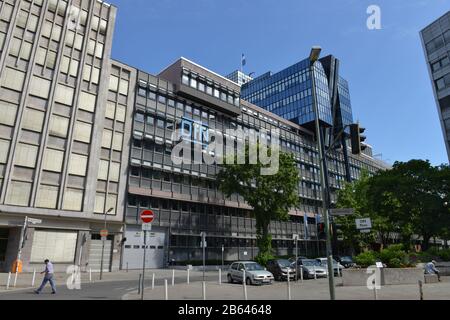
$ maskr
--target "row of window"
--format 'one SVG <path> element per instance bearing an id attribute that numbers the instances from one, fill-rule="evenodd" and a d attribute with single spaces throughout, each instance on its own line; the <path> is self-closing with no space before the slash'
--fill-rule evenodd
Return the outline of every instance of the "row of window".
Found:
<path id="1" fill-rule="evenodd" d="M 437 37 L 430 41 L 426 44 L 426 48 L 427 52 L 429 55 L 444 47 L 446 44 L 450 44 L 450 30 L 449 30 L 444 33 L 444 34 Z"/>

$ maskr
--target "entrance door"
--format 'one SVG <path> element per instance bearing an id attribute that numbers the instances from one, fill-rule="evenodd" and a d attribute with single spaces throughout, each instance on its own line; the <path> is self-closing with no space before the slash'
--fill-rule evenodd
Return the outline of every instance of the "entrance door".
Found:
<path id="1" fill-rule="evenodd" d="M 103 242 L 104 241 L 100 240 L 94 239 L 99 236 L 93 235 L 93 239 L 91 239 L 89 255 L 89 263 L 88 268 L 91 268 L 93 272 L 100 272 L 101 268 L 101 261 Z M 112 249 L 112 237 L 108 237 L 108 239 L 104 242 L 105 246 L 104 248 L 103 263 L 103 272 L 110 272 Z"/>
<path id="2" fill-rule="evenodd" d="M 9 233 L 9 229 L 4 228 L 0 228 L 0 271 L 5 271 L 4 268 L 5 268 L 6 254 L 8 241 Z"/>

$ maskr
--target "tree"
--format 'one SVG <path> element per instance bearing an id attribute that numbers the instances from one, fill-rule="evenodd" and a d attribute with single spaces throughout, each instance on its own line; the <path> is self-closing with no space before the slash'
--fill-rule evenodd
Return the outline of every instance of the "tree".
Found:
<path id="1" fill-rule="evenodd" d="M 269 167 L 258 159 L 256 164 L 237 164 L 237 157 L 234 158 L 235 161 L 227 161 L 218 175 L 218 179 L 220 190 L 228 197 L 234 194 L 238 194 L 243 197 L 248 204 L 253 208 L 253 213 L 256 220 L 257 234 L 257 245 L 259 249 L 259 253 L 256 260 L 265 265 L 268 259 L 272 259 L 272 237 L 269 232 L 269 225 L 272 220 L 288 220 L 290 209 L 298 207 L 299 203 L 298 187 L 300 180 L 295 160 L 291 154 L 279 152 L 279 169 L 277 173 L 273 175 L 261 175 L 261 169 Z M 247 145 L 245 149 L 246 159 L 249 159 L 249 146 Z M 271 155 L 273 149 L 269 149 L 267 154 Z M 260 151 L 261 147 L 259 144 L 256 149 Z"/>

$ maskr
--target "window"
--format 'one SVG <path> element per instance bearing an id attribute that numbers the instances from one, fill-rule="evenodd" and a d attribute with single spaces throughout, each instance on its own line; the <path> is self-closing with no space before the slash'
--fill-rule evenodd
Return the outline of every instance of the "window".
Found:
<path id="1" fill-rule="evenodd" d="M 57 205 L 58 193 L 58 187 L 53 186 L 41 185 L 38 190 L 36 201 L 36 206 L 39 208 L 43 208 L 56 209 Z"/>
<path id="2" fill-rule="evenodd" d="M 14 126 L 16 120 L 17 106 L 8 102 L 0 101 L 0 111 L 1 109 L 0 116 L 0 122 L 1 124 L 5 124 L 10 126 Z"/>
<path id="3" fill-rule="evenodd" d="M 69 119 L 67 118 L 56 115 L 52 115 L 50 122 L 49 134 L 52 135 L 64 138 L 66 138 L 69 125 Z"/>
<path id="4" fill-rule="evenodd" d="M 87 123 L 77 121 L 75 125 L 74 140 L 84 142 L 86 143 L 90 143 L 91 139 L 91 137 L 92 125 Z"/>
<path id="5" fill-rule="evenodd" d="M 441 78 L 435 81 L 437 89 L 440 90 L 444 89 L 446 85 L 444 79 L 445 78 Z"/>
<path id="6" fill-rule="evenodd" d="M 145 118 L 144 114 L 137 112 L 135 115 L 135 121 L 142 123 L 143 123 Z"/>
<path id="7" fill-rule="evenodd" d="M 147 116 L 146 119 L 146 124 L 149 126 L 154 126 L 155 119 L 151 116 Z"/>
<path id="8" fill-rule="evenodd" d="M 32 44 L 17 38 L 13 38 L 11 43 L 10 50 L 10 55 L 14 56 L 15 57 L 19 57 L 24 60 L 28 61 L 30 58 L 32 46 Z"/>
<path id="9" fill-rule="evenodd" d="M 193 78 L 191 78 L 190 81 L 190 86 L 193 88 L 197 88 L 197 80 Z"/>
<path id="10" fill-rule="evenodd" d="M 43 169 L 48 171 L 57 172 L 61 172 L 62 170 L 63 161 L 64 157 L 64 152 L 62 151 L 50 149 L 46 149 L 44 153 L 43 165 Z"/>
<path id="11" fill-rule="evenodd" d="M 66 264 L 74 263 L 77 241 L 77 232 L 47 231 L 35 230 L 33 237 L 33 243 L 31 253 L 30 262 L 41 263 L 44 259 L 48 259 L 54 263 L 68 263 Z"/>
<path id="12" fill-rule="evenodd" d="M 2 139 L 0 139 L 0 163 L 4 163 L 3 164 L 7 162 L 8 153 L 9 149 L 9 146 L 10 142 L 6 140 Z"/>
<path id="13" fill-rule="evenodd" d="M 83 190 L 72 189 L 68 188 L 65 192 L 64 196 L 63 209 L 67 210 L 76 211 L 80 211 L 82 210 Z"/>
<path id="14" fill-rule="evenodd" d="M 109 90 L 114 91 L 112 92 L 117 92 L 118 90 L 119 82 L 119 78 L 117 76 L 111 75 L 110 78 L 109 86 Z"/>
<path id="15" fill-rule="evenodd" d="M 69 174 L 80 176 L 86 176 L 88 157 L 83 155 L 76 154 L 72 154 L 70 158 L 69 169 Z"/>
<path id="16" fill-rule="evenodd" d="M 109 162 L 105 160 L 100 160 L 99 166 L 98 177 L 99 180 L 104 180 L 105 182 L 108 178 L 108 170 Z"/>
<path id="17" fill-rule="evenodd" d="M 30 90 L 30 94 L 39 97 L 46 99 L 48 99 L 50 89 L 51 81 L 44 79 L 39 77 L 33 76 L 31 81 Z"/>
<path id="18" fill-rule="evenodd" d="M 125 80 L 121 79 L 119 85 L 119 93 L 126 96 L 128 95 L 129 84 L 127 80 Z"/>
<path id="19" fill-rule="evenodd" d="M 106 208 L 113 208 L 112 212 L 108 214 L 113 215 L 117 214 L 116 213 L 117 201 L 117 195 L 112 194 L 108 194 L 106 202 Z"/>
<path id="20" fill-rule="evenodd" d="M 165 128 L 165 125 L 164 120 L 158 119 L 157 122 L 157 127 L 163 129 Z"/>
<path id="21" fill-rule="evenodd" d="M 120 122 L 125 122 L 126 111 L 126 107 L 121 105 L 117 105 L 116 110 L 116 120 Z"/>
<path id="22" fill-rule="evenodd" d="M 6 88 L 21 92 L 23 90 L 23 86 L 25 77 L 25 73 L 8 67 L 6 67 L 2 76 L 1 81 L 1 85 Z"/>
<path id="23" fill-rule="evenodd" d="M 113 144 L 113 150 L 121 151 L 122 149 L 123 138 L 123 134 L 121 133 L 116 132 L 114 133 Z"/>
<path id="24" fill-rule="evenodd" d="M 79 62 L 76 60 L 68 58 L 70 57 L 63 56 L 61 62 L 61 72 L 65 74 L 69 74 L 74 77 L 77 77 L 78 73 Z"/>
<path id="25" fill-rule="evenodd" d="M 182 79 L 182 83 L 186 85 L 189 85 L 189 76 L 184 74 L 183 73 Z"/>
<path id="26" fill-rule="evenodd" d="M 22 206 L 28 206 L 29 204 L 29 200 L 31 188 L 31 183 L 24 182 L 12 181 L 9 185 L 8 191 L 6 197 L 6 204 Z"/>
<path id="27" fill-rule="evenodd" d="M 33 168 L 35 167 L 38 149 L 38 147 L 32 145 L 20 143 L 17 146 L 15 153 L 15 165 L 26 167 Z"/>
<path id="28" fill-rule="evenodd" d="M 90 112 L 94 112 L 95 110 L 96 100 L 96 96 L 93 94 L 92 94 L 85 92 L 81 92 L 80 95 L 79 108 Z"/>
<path id="29" fill-rule="evenodd" d="M 120 163 L 115 162 L 111 162 L 110 168 L 109 179 L 114 182 L 118 182 L 119 181 L 120 171 Z"/>
<path id="30" fill-rule="evenodd" d="M 42 129 L 44 118 L 44 112 L 28 108 L 26 108 L 24 113 L 24 117 L 22 123 L 22 127 L 25 129 L 33 131 L 40 132 L 42 131 Z"/>
<path id="31" fill-rule="evenodd" d="M 96 193 L 95 202 L 95 207 L 94 212 L 97 213 L 104 213 L 105 204 L 106 196 L 104 193 Z"/>
<path id="32" fill-rule="evenodd" d="M 102 147 L 110 149 L 111 147 L 112 135 L 112 131 L 110 130 L 104 129 L 102 139 Z"/>
<path id="33" fill-rule="evenodd" d="M 55 102 L 71 106 L 73 102 L 74 90 L 73 88 L 58 84 L 57 84 L 55 92 Z"/>

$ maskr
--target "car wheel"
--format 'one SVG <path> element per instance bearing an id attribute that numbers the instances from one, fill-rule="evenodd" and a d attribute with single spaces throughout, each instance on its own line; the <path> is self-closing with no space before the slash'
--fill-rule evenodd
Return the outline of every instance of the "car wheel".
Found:
<path id="1" fill-rule="evenodd" d="M 234 282 L 232 276 L 229 274 L 228 273 L 227 280 L 228 278 L 228 283 L 232 284 Z"/>
<path id="2" fill-rule="evenodd" d="M 246 279 L 245 283 L 246 281 L 246 285 L 251 285 L 252 283 L 250 278 L 246 278 Z"/>

